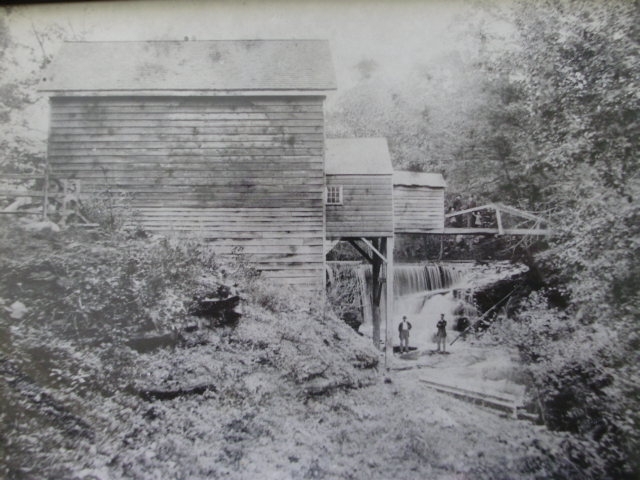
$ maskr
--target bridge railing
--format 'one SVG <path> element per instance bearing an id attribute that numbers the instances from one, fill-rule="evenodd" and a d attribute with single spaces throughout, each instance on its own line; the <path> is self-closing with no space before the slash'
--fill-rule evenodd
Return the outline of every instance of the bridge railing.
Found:
<path id="1" fill-rule="evenodd" d="M 470 234 L 525 235 L 552 235 L 553 231 L 550 226 L 549 221 L 535 214 L 497 203 L 493 203 L 465 209 L 445 214 L 445 220 L 459 217 L 470 218 L 467 216 L 472 215 L 472 220 L 467 222 L 467 226 L 445 226 L 443 233 L 448 234 L 455 234 L 459 235 Z M 505 227 L 503 214 L 522 219 L 524 220 L 514 227 Z M 493 216 L 490 225 L 486 225 L 487 222 L 481 219 L 480 212 L 490 212 Z M 528 226 L 523 226 L 528 223 Z"/>

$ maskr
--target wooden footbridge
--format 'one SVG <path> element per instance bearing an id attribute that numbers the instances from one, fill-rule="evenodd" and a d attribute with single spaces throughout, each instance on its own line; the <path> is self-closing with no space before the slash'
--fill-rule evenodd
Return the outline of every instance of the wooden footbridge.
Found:
<path id="1" fill-rule="evenodd" d="M 525 236 L 545 236 L 553 234 L 549 221 L 537 215 L 498 203 L 492 203 L 481 206 L 466 209 L 445 214 L 445 221 L 449 219 L 449 226 L 443 226 L 442 234 L 461 235 L 502 235 Z M 505 216 L 512 221 L 505 225 Z M 458 226 L 465 223 L 467 226 Z"/>

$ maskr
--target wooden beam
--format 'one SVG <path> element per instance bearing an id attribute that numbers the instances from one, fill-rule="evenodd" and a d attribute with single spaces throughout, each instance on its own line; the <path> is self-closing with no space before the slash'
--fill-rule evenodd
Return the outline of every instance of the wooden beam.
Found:
<path id="1" fill-rule="evenodd" d="M 386 251 L 385 251 L 387 259 L 386 268 L 386 297 L 385 320 L 385 368 L 387 365 L 387 358 L 392 356 L 394 325 L 394 258 L 393 254 L 394 246 L 394 237 L 389 237 L 386 241 Z"/>
<path id="2" fill-rule="evenodd" d="M 387 260 L 383 254 L 370 242 L 366 239 L 364 238 L 360 238 L 365 244 L 371 248 L 374 253 L 385 263 L 387 263 Z"/>
<path id="3" fill-rule="evenodd" d="M 517 216 L 538 222 L 548 224 L 548 221 L 536 215 L 511 207 L 499 203 L 495 204 L 496 208 L 502 211 L 511 215 Z"/>
<path id="4" fill-rule="evenodd" d="M 353 239 L 347 239 L 348 243 L 350 243 L 367 261 L 373 265 L 374 261 L 372 257 L 368 255 L 368 253 L 363 250 Z"/>
<path id="5" fill-rule="evenodd" d="M 338 239 L 336 240 L 325 240 L 324 247 L 324 254 L 325 256 L 338 244 L 340 240 Z"/>
<path id="6" fill-rule="evenodd" d="M 481 210 L 487 210 L 496 209 L 496 205 L 494 204 L 489 204 L 485 205 L 468 209 L 462 210 L 447 214 L 445 214 L 445 218 L 450 218 L 456 216 Z"/>
<path id="7" fill-rule="evenodd" d="M 378 349 L 380 348 L 381 332 L 381 307 L 380 302 L 381 298 L 382 280 L 381 275 L 382 271 L 382 262 L 380 258 L 374 255 L 372 258 L 372 312 L 373 316 L 372 320 L 373 326 L 373 338 L 374 346 Z M 372 243 L 377 243 L 377 239 L 373 239 Z"/>
<path id="8" fill-rule="evenodd" d="M 516 229 L 504 228 L 501 233 L 498 228 L 458 228 L 450 227 L 438 232 L 433 232 L 433 234 L 458 235 L 480 235 L 485 234 L 496 235 L 500 234 L 505 235 L 515 235 L 522 236 L 526 235 L 545 236 L 554 235 L 554 231 L 550 229 L 539 229 L 531 228 L 533 229 L 520 228 Z M 412 233 L 410 232 L 402 231 L 405 233 Z M 414 232 L 417 233 L 424 233 L 422 232 Z"/>

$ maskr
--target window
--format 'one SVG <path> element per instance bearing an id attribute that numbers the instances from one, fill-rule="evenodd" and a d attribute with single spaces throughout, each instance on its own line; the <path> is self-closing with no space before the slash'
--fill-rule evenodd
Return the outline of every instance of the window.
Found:
<path id="1" fill-rule="evenodd" d="M 326 205 L 342 205 L 343 201 L 342 190 L 342 186 L 327 186 L 326 191 Z"/>

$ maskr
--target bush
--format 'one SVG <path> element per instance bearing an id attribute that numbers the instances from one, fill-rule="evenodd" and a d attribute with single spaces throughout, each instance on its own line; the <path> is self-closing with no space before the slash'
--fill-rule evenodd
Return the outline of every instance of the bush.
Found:
<path id="1" fill-rule="evenodd" d="M 0 463 L 1 478 L 85 478 L 79 471 L 109 472 L 109 476 L 143 477 L 156 467 L 168 475 L 207 476 L 193 459 L 202 456 L 226 469 L 238 469 L 238 459 L 252 451 L 254 444 L 287 425 L 272 421 L 272 412 L 301 411 L 301 403 L 345 389 L 357 388 L 377 380 L 378 352 L 329 312 L 325 312 L 319 296 L 300 295 L 262 279 L 239 250 L 230 262 L 222 263 L 204 243 L 156 238 L 143 239 L 111 234 L 67 230 L 54 235 L 50 233 L 31 234 L 11 225 L 0 238 L 0 375 L 8 381 L 0 383 L 0 447 L 6 460 Z M 242 318 L 233 325 L 226 323 L 192 332 L 194 303 L 217 292 L 242 296 Z M 172 348 L 161 348 L 142 354 L 127 346 L 132 336 L 175 328 L 189 322 Z M 155 443 L 167 446 L 161 456 L 151 458 L 142 454 L 154 450 Z M 203 438 L 194 454 L 192 438 Z M 233 446 L 230 457 L 218 453 Z M 154 398 L 171 399 L 149 403 Z"/>
<path id="2" fill-rule="evenodd" d="M 29 310 L 23 321 L 26 325 L 39 328 L 51 328 L 62 334 L 96 340 L 115 337 L 123 338 L 134 333 L 155 328 L 159 330 L 174 328 L 183 323 L 188 315 L 186 304 L 198 287 L 222 282 L 215 254 L 205 245 L 195 242 L 180 243 L 161 238 L 149 239 L 128 239 L 85 232 L 67 231 L 54 238 L 32 237 L 15 229 L 2 240 L 2 249 L 5 253 L 0 260 L 0 287 L 7 302 L 21 301 Z"/>
<path id="3" fill-rule="evenodd" d="M 635 454 L 640 446 L 636 424 L 639 398 L 637 389 L 622 382 L 618 367 L 627 363 L 628 359 L 621 361 L 621 352 L 616 347 L 619 343 L 615 332 L 598 323 L 584 325 L 571 310 L 561 310 L 551 307 L 546 291 L 542 290 L 531 294 L 521 306 L 514 319 L 502 322 L 493 332 L 503 341 L 519 350 L 529 378 L 531 398 L 543 421 L 550 429 L 571 432 L 564 445 L 567 456 L 587 478 L 633 479 L 639 465 L 634 465 Z"/>

